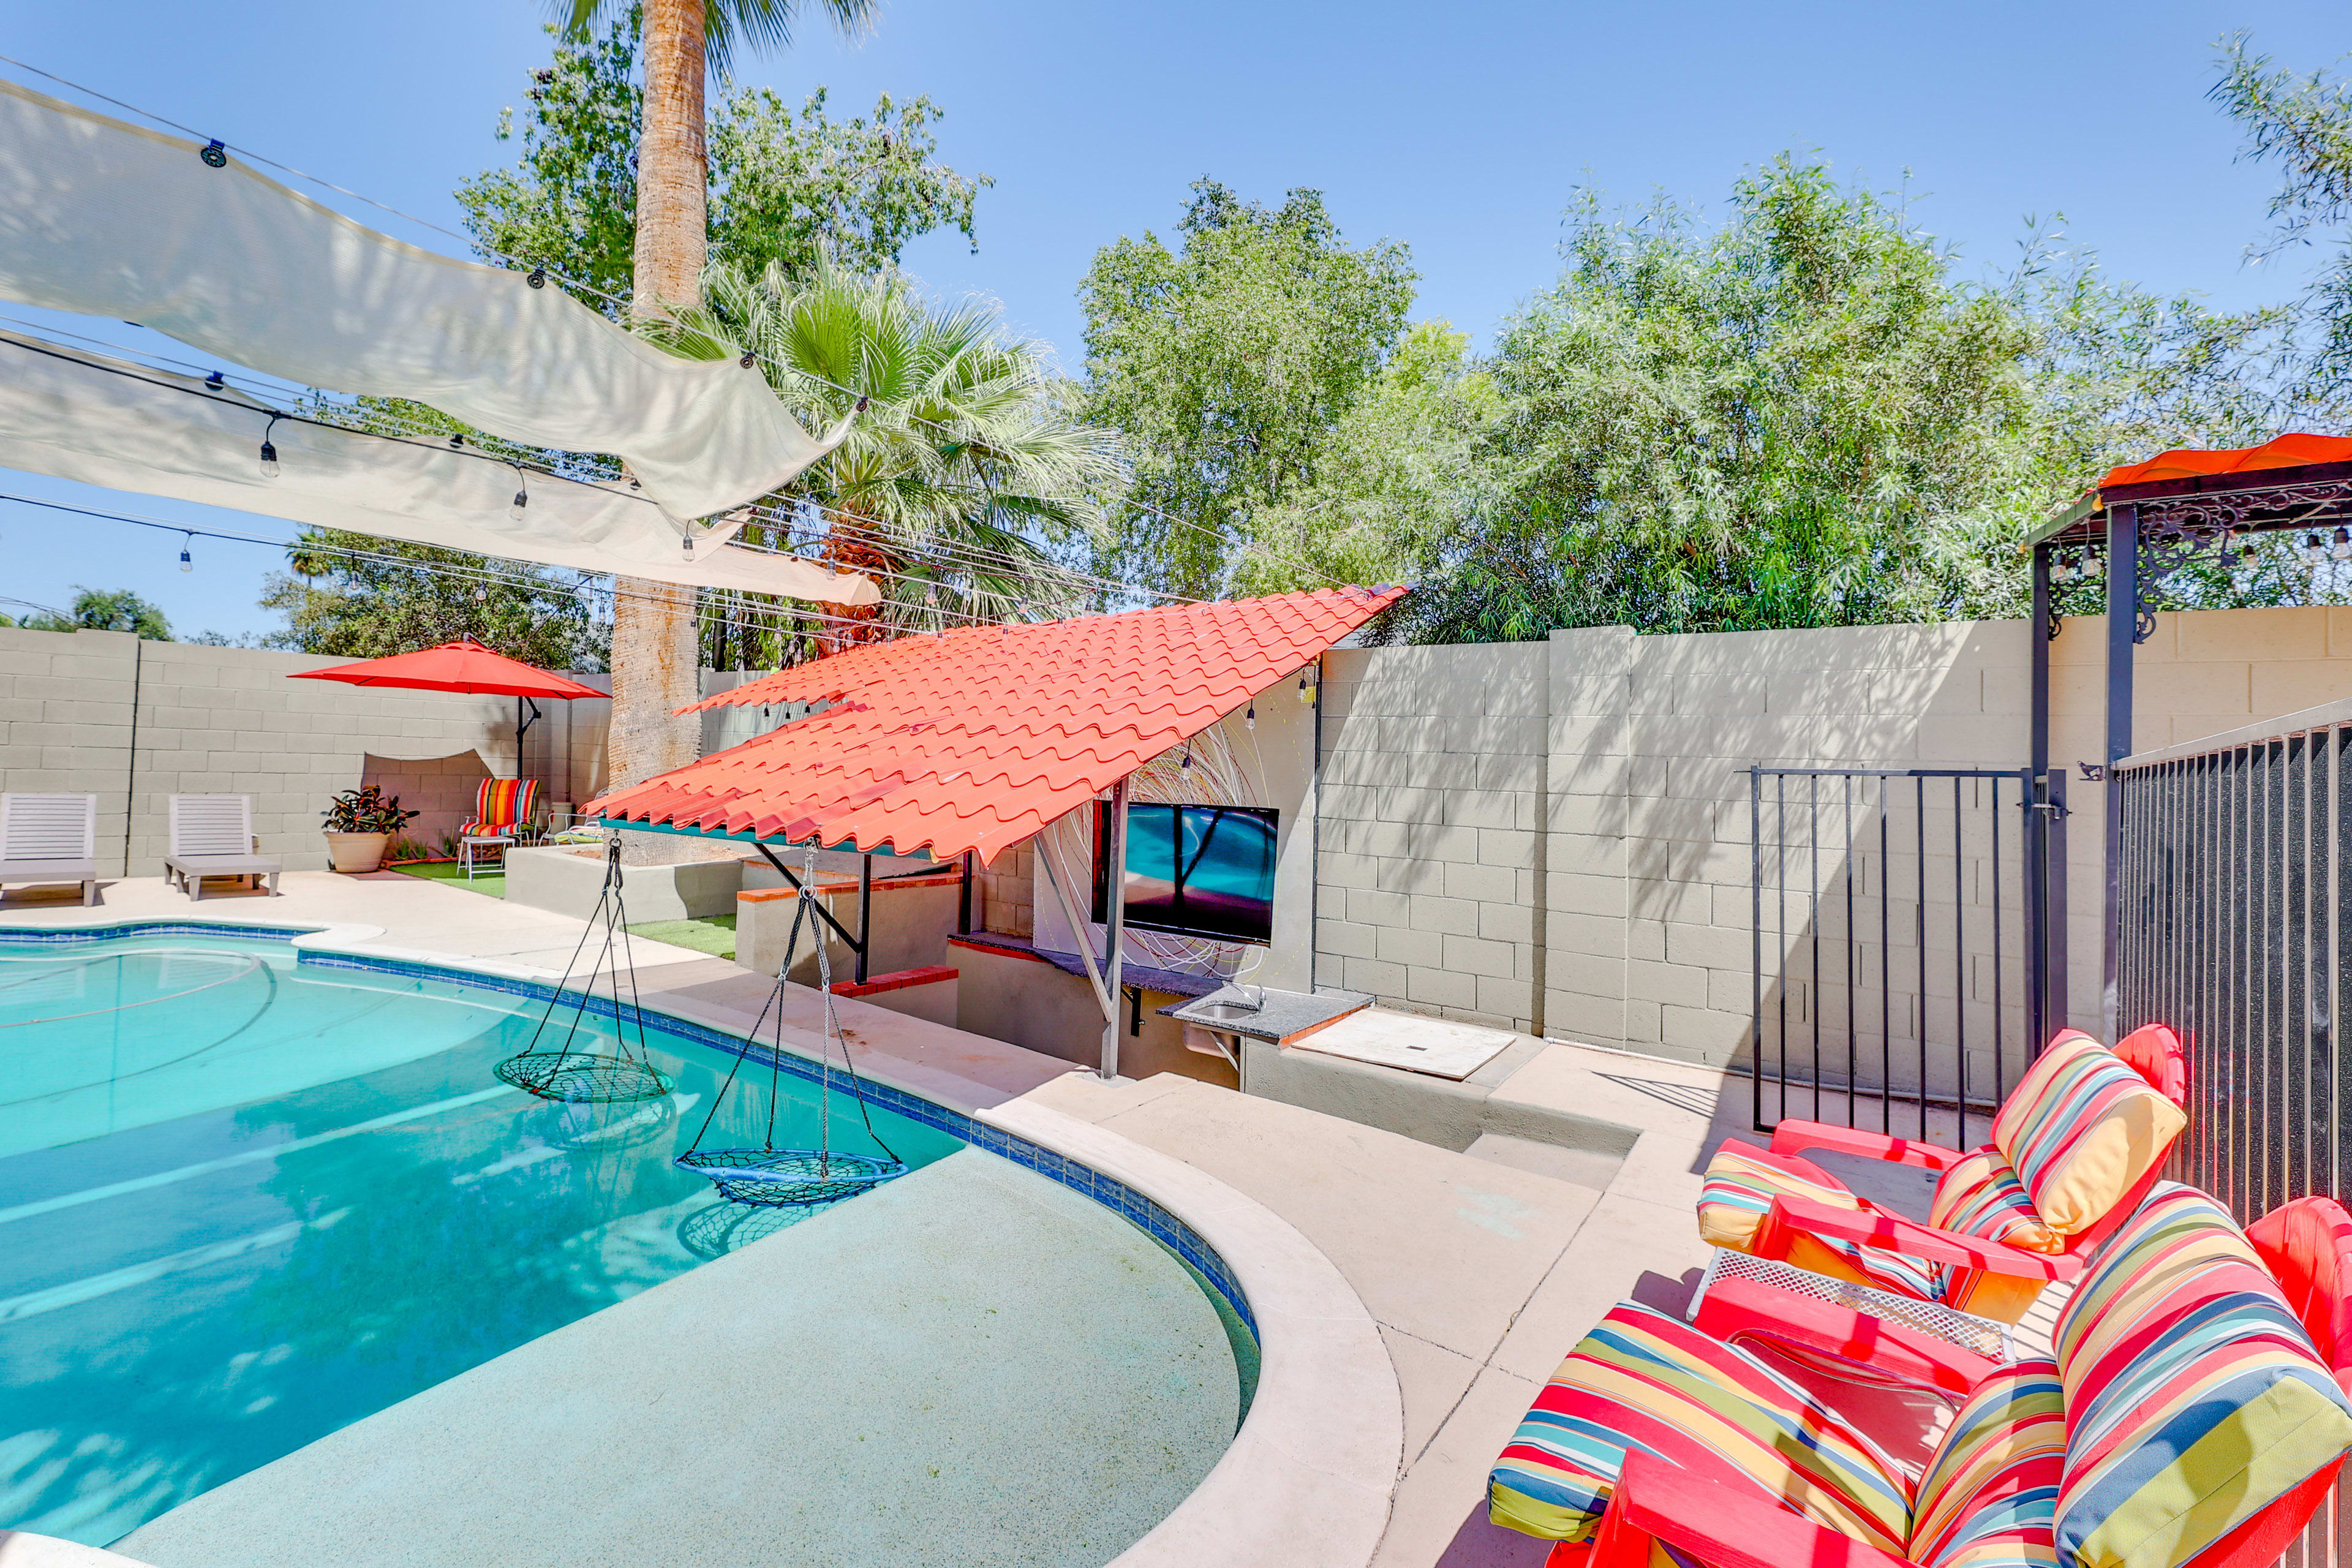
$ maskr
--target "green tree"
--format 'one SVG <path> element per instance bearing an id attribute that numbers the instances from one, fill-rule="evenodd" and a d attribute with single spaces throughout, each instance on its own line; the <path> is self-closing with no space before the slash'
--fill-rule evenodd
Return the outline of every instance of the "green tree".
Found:
<path id="1" fill-rule="evenodd" d="M 947 617 L 1066 615 L 1082 606 L 1070 575 L 1055 563 L 1048 544 L 1087 540 L 1098 521 L 1097 498 L 1116 487 L 1120 468 L 1115 438 L 1064 409 L 1045 349 L 1007 334 L 996 307 L 974 300 L 935 306 L 894 271 L 867 275 L 823 256 L 805 279 L 773 263 L 755 276 L 722 261 L 705 275 L 704 304 L 641 329 L 676 353 L 704 359 L 758 353 L 777 395 L 814 427 L 828 427 L 865 403 L 844 444 L 801 475 L 781 498 L 814 503 L 823 555 L 842 569 L 873 574 L 886 594 L 879 607 L 824 606 L 832 622 L 805 629 L 810 650 L 821 652 L 903 628 L 937 626 Z M 791 609 L 775 604 L 757 609 L 767 626 L 792 635 Z M 774 662 L 788 662 L 796 649 L 778 646 Z"/>
<path id="2" fill-rule="evenodd" d="M 1129 505 L 1118 509 L 1117 540 L 1100 557 L 1106 574 L 1192 596 L 1215 596 L 1239 552 L 1251 546 L 1255 514 L 1290 500 L 1311 483 L 1323 437 L 1376 379 L 1404 329 L 1416 279 L 1406 246 L 1390 241 L 1350 249 L 1315 190 L 1291 190 L 1279 208 L 1267 209 L 1206 178 L 1195 183 L 1172 248 L 1151 232 L 1099 249 L 1081 285 L 1087 355 L 1084 408 L 1090 419 L 1125 433 L 1133 454 Z"/>
<path id="3" fill-rule="evenodd" d="M 2275 226 L 2256 252 L 2266 259 L 2302 247 L 2322 251 L 2316 274 L 2299 300 L 2302 331 L 2293 361 L 2296 393 L 2315 401 L 2340 401 L 2352 388 L 2352 81 L 2326 70 L 2296 73 L 2253 51 L 2247 34 L 2227 37 L 2217 47 L 2220 74 L 2209 94 L 2242 128 L 2247 138 L 2242 156 L 2276 165 L 2283 177 L 2268 210 Z"/>
<path id="4" fill-rule="evenodd" d="M 143 639 L 169 641 L 172 635 L 167 618 L 161 609 L 132 590 L 99 590 L 77 584 L 70 608 L 70 626 L 34 627 L 30 629 L 86 629 L 133 633 Z"/>
<path id="5" fill-rule="evenodd" d="M 1465 483 L 1433 515 L 1448 533 L 1412 541 L 1436 569 L 1387 629 L 1417 641 L 1533 637 L 1559 626 L 1618 623 L 1665 632 L 1807 626 L 2021 614 L 2026 567 L 2018 542 L 2111 466 L 2168 446 L 2257 440 L 2279 416 L 2262 374 L 2281 326 L 2278 312 L 2223 314 L 2105 280 L 2088 258 L 2034 231 L 2012 276 L 1988 285 L 1963 277 L 1958 256 L 1917 231 L 1896 200 L 1836 183 L 1823 164 L 1783 156 L 1738 184 L 1727 222 L 1711 230 L 1670 203 L 1634 216 L 1611 213 L 1588 195 L 1570 213 L 1562 278 L 1507 322 L 1489 363 L 1500 412 L 1482 428 Z M 2213 604 L 2269 592 L 2240 573 L 2179 583 L 2175 592 Z"/>
<path id="6" fill-rule="evenodd" d="M 973 239 L 976 195 L 993 182 L 987 175 L 967 176 L 939 162 L 934 126 L 944 113 L 923 96 L 901 103 L 883 94 L 870 118 L 829 119 L 824 89 L 813 92 L 798 110 L 765 88 L 731 90 L 708 115 L 709 252 L 755 276 L 772 261 L 799 276 L 813 268 L 821 248 L 862 272 L 893 267 L 908 242 L 949 226 Z M 511 109 L 500 117 L 499 136 L 521 141 L 518 164 L 477 174 L 456 193 L 469 231 L 485 253 L 525 266 L 538 264 L 620 300 L 631 292 L 636 232 L 636 148 L 644 96 L 637 71 L 637 18 L 633 11 L 594 37 L 558 44 L 551 66 L 535 71 L 519 128 Z M 613 300 L 589 296 L 585 301 L 617 315 Z"/>
<path id="7" fill-rule="evenodd" d="M 1504 405 L 1492 374 L 1471 361 L 1468 336 L 1436 320 L 1413 325 L 1399 341 L 1381 375 L 1320 438 L 1307 481 L 1249 520 L 1252 548 L 1240 555 L 1234 576 L 1236 591 L 1255 594 L 1316 588 L 1338 582 L 1370 584 L 1418 582 L 1444 567 L 1448 548 L 1487 510 L 1482 448 Z"/>
<path id="8" fill-rule="evenodd" d="M 338 531 L 308 528 L 289 549 L 289 572 L 267 578 L 262 605 L 286 615 L 288 628 L 269 638 L 272 647 L 358 659 L 393 656 L 469 636 L 512 658 L 546 668 L 597 670 L 606 667 L 607 632 L 589 610 L 587 584 L 576 574 Z"/>

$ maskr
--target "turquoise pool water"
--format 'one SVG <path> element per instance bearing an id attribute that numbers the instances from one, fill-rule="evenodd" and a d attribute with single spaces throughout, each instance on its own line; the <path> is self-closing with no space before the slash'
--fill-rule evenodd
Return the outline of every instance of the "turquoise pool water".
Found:
<path id="1" fill-rule="evenodd" d="M 709 1110 L 733 1057 L 670 1033 L 648 1030 L 652 1058 L 676 1078 L 676 1094 L 646 1106 L 549 1105 L 497 1082 L 490 1069 L 530 1037 L 544 1004 L 443 980 L 303 963 L 282 940 L 163 934 L 58 947 L 0 938 L 0 1524 L 102 1545 L 191 1497 L 776 1227 L 797 1211 L 745 1211 L 714 1202 L 708 1183 L 671 1166 Z M 709 1140 L 758 1146 L 767 1116 L 767 1074 L 748 1064 Z M 873 1124 L 897 1156 L 919 1168 L 963 1146 L 948 1134 L 876 1107 Z M 808 1145 L 817 1140 L 818 1089 L 785 1076 L 775 1142 Z M 846 1096 L 835 1095 L 834 1146 L 875 1153 Z"/>

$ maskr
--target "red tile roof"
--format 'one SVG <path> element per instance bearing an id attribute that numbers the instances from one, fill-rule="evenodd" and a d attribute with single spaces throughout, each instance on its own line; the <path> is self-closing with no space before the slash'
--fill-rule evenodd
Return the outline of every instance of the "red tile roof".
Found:
<path id="1" fill-rule="evenodd" d="M 2112 468 L 2101 482 L 2100 489 L 2159 480 L 2235 473 L 2321 463 L 2352 460 L 2352 438 L 2289 433 L 2256 447 L 2221 450 L 2180 449 L 2167 451 L 2143 462 Z"/>
<path id="2" fill-rule="evenodd" d="M 613 819 L 780 840 L 954 856 L 971 848 L 989 860 L 1302 668 L 1407 592 L 1349 587 L 1248 600 L 1175 606 L 1036 625 L 978 627 L 892 639 L 794 668 L 705 700 L 691 709 L 831 700 L 838 705 L 729 750 L 590 803 L 588 811 Z"/>

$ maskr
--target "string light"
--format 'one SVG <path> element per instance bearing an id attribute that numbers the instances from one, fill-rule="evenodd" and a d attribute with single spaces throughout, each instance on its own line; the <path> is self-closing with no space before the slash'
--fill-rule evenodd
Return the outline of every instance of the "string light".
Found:
<path id="1" fill-rule="evenodd" d="M 184 536 L 183 547 L 179 554 L 179 570 L 183 573 L 193 573 L 193 563 L 191 549 L 193 533 Z"/>
<path id="2" fill-rule="evenodd" d="M 525 521 L 529 499 L 523 471 L 518 465 L 516 470 L 519 488 L 508 510 L 509 518 L 518 522 Z"/>
<path id="3" fill-rule="evenodd" d="M 272 479 L 278 477 L 280 470 L 277 451 L 270 438 L 275 425 L 282 416 L 273 415 L 266 430 L 259 450 L 259 468 L 263 477 Z"/>

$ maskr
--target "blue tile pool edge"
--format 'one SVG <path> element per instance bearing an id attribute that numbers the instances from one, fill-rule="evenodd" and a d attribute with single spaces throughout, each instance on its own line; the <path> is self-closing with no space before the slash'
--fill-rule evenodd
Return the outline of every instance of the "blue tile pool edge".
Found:
<path id="1" fill-rule="evenodd" d="M 1221 1297 L 1255 1341 L 1260 1333 L 1246 1295 L 1220 1255 L 1191 1226 L 1144 1193 L 1063 1154 L 959 1111 L 887 1084 L 861 1078 L 860 1082 L 877 1104 L 1059 1182 L 1116 1213 L 1171 1252 Z M 244 937 L 288 942 L 326 929 L 193 921 L 144 920 L 101 926 L 33 929 L 0 926 L 0 942 L 65 946 L 137 937 L 197 935 Z M 554 984 L 407 958 L 371 957 L 342 952 L 297 950 L 300 963 L 434 979 L 547 1002 L 562 989 Z M 806 1081 L 824 1084 L 816 1064 L 648 1005 L 643 1009 L 665 1030 L 701 1045 L 781 1068 Z M 589 992 L 588 1009 L 600 1016 L 617 1018 L 619 1008 L 614 997 Z M 561 991 L 569 1000 L 580 997 L 578 990 Z"/>

